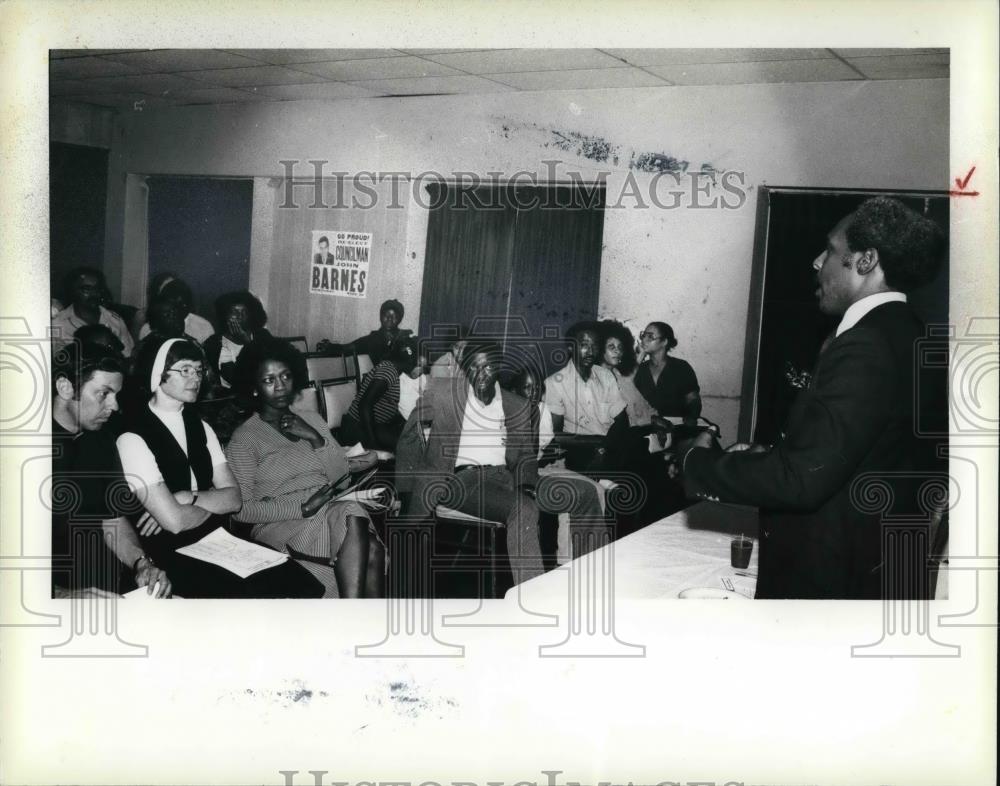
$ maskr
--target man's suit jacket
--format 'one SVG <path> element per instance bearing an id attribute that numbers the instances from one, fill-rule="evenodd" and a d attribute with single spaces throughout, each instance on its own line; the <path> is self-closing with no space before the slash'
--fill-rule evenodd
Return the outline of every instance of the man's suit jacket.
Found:
<path id="1" fill-rule="evenodd" d="M 403 497 L 406 514 L 426 518 L 447 492 L 447 478 L 454 475 L 456 458 L 469 390 L 468 380 L 464 376 L 453 378 L 431 378 L 405 425 L 397 445 L 396 456 L 397 487 Z M 515 485 L 537 483 L 538 474 L 537 455 L 537 438 L 533 430 L 531 419 L 532 406 L 522 396 L 500 389 L 506 432 L 505 456 L 507 469 L 513 474 Z M 424 441 L 423 426 L 430 422 L 430 438 Z"/>
<path id="2" fill-rule="evenodd" d="M 931 469 L 932 446 L 914 436 L 915 342 L 925 331 L 906 303 L 891 302 L 876 307 L 851 328 L 832 340 L 820 355 L 810 387 L 801 393 L 792 407 L 783 440 L 764 454 L 691 450 L 684 466 L 685 488 L 690 497 L 759 506 L 761 527 L 757 598 L 882 598 L 882 518 L 884 514 L 917 514 L 917 472 Z M 917 554 L 906 569 L 925 570 Z M 891 509 L 882 509 L 884 501 L 892 498 Z"/>

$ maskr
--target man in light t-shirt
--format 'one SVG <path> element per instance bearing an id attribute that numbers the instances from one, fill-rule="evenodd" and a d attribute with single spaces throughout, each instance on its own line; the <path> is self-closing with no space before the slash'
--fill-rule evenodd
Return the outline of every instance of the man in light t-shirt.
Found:
<path id="1" fill-rule="evenodd" d="M 538 527 L 539 507 L 535 500 L 538 468 L 532 417 L 537 410 L 520 396 L 500 388 L 498 380 L 501 357 L 500 347 L 493 342 L 471 341 L 464 352 L 461 378 L 428 378 L 427 387 L 410 416 L 397 445 L 397 485 L 405 501 L 407 515 L 429 519 L 438 504 L 505 525 L 508 552 L 515 584 L 543 573 Z"/>

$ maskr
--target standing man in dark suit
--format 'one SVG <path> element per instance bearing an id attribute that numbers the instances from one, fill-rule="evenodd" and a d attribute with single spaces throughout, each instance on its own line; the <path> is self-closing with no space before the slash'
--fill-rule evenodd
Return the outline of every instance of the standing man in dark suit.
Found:
<path id="1" fill-rule="evenodd" d="M 538 476 L 536 440 L 532 413 L 538 410 L 521 397 L 499 387 L 501 351 L 497 343 L 470 340 L 462 357 L 463 376 L 451 378 L 432 378 L 410 416 L 397 445 L 397 485 L 406 502 L 406 513 L 428 519 L 438 503 L 472 515 L 505 523 L 508 551 L 515 584 L 543 573 L 538 524 L 539 510 L 535 492 Z M 429 427 L 429 438 L 424 437 L 424 427 Z"/>
<path id="2" fill-rule="evenodd" d="M 677 449 L 689 497 L 759 506 L 761 529 L 757 598 L 827 598 L 850 599 L 921 596 L 926 592 L 926 552 L 920 548 L 886 552 L 883 545 L 883 517 L 918 515 L 918 486 L 932 467 L 933 445 L 915 436 L 915 403 L 935 400 L 924 391 L 916 398 L 916 342 L 925 335 L 923 327 L 908 305 L 905 293 L 934 278 L 945 247 L 938 226 L 893 198 L 870 198 L 831 230 L 824 251 L 813 262 L 818 281 L 819 308 L 826 314 L 843 316 L 837 330 L 821 351 L 809 388 L 801 393 L 791 411 L 783 439 L 773 446 L 724 453 L 709 434 Z M 872 493 L 886 501 L 886 507 L 872 504 Z"/>

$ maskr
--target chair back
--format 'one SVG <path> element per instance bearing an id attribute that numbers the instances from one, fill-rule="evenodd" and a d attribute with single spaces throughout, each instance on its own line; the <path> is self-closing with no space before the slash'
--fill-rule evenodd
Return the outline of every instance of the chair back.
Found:
<path id="1" fill-rule="evenodd" d="M 315 383 L 312 382 L 297 393 L 295 400 L 289 407 L 296 412 L 310 412 L 321 414 L 322 410 L 320 393 Z"/>
<path id="2" fill-rule="evenodd" d="M 367 372 L 373 368 L 373 364 L 368 354 L 356 355 L 357 361 L 357 373 L 356 375 L 359 382 Z"/>
<path id="3" fill-rule="evenodd" d="M 308 353 L 309 349 L 306 336 L 300 336 L 294 336 L 276 337 L 277 340 L 287 342 L 303 353 Z"/>
<path id="4" fill-rule="evenodd" d="M 311 382 L 318 382 L 322 380 L 348 378 L 349 374 L 346 368 L 345 357 L 323 353 L 308 353 L 306 357 L 306 362 L 308 377 Z"/>
<path id="5" fill-rule="evenodd" d="M 322 413 L 326 420 L 328 428 L 335 429 L 340 427 L 343 417 L 349 410 L 357 392 L 357 382 L 353 377 L 343 378 L 338 378 L 321 380 L 318 384 L 321 395 L 320 399 L 323 407 Z"/>
<path id="6" fill-rule="evenodd" d="M 361 377 L 357 372 L 358 366 L 357 349 L 352 345 L 344 345 L 327 343 L 323 350 L 305 354 L 310 380 L 317 381 L 338 378 L 352 378 L 359 382 Z"/>

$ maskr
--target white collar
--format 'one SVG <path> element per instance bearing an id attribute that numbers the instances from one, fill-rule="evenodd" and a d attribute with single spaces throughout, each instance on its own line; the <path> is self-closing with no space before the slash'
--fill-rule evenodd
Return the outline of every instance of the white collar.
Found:
<path id="1" fill-rule="evenodd" d="M 493 400 L 489 404 L 485 404 L 476 397 L 474 389 L 471 384 L 467 384 L 467 401 L 480 408 L 486 408 L 496 406 L 501 398 L 501 389 L 498 381 L 495 384 L 495 392 Z"/>
<path id="2" fill-rule="evenodd" d="M 904 293 L 896 291 L 888 291 L 867 296 L 855 302 L 846 310 L 836 331 L 836 337 L 840 335 L 857 324 L 861 319 L 878 306 L 891 302 L 907 302 L 907 297 Z"/>

